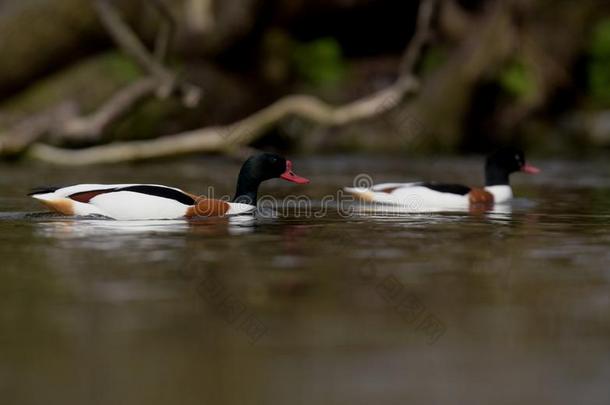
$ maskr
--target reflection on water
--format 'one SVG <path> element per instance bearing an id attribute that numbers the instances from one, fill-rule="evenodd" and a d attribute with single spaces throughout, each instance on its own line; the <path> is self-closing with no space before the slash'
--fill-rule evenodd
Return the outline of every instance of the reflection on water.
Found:
<path id="1" fill-rule="evenodd" d="M 52 184 L 79 180 L 68 170 L 2 168 L 0 214 L 0 389 L 5 403 L 114 403 L 181 404 L 316 403 L 333 404 L 408 403 L 607 403 L 610 341 L 610 181 L 603 163 L 585 163 L 586 181 L 572 175 L 581 165 L 575 162 L 542 162 L 544 176 L 517 180 L 515 189 L 520 198 L 509 205 L 482 212 L 393 213 L 359 212 L 346 218 L 333 211 L 322 218 L 266 213 L 260 217 L 188 221 L 118 221 L 64 218 L 48 214 L 28 214 L 40 208 L 20 195 L 41 178 Z M 313 180 L 306 192 L 317 202 L 368 166 L 377 181 L 432 179 L 460 181 L 445 175 L 450 172 L 466 180 L 479 171 L 478 162 L 466 160 L 436 161 L 432 168 L 425 162 L 384 159 L 372 160 L 319 158 L 297 162 Z M 209 173 L 236 173 L 238 166 L 216 160 L 175 162 L 169 171 L 167 163 L 90 170 L 91 182 L 160 182 L 196 191 L 210 184 L 229 194 L 233 184 L 223 176 L 199 179 L 200 166 L 210 167 Z M 263 191 L 282 197 L 295 191 L 291 186 L 272 181 Z"/>
<path id="2" fill-rule="evenodd" d="M 61 220 L 41 221 L 35 231 L 43 236 L 68 239 L 77 238 L 85 239 L 89 237 L 112 236 L 145 234 L 161 235 L 166 234 L 192 232 L 213 235 L 218 232 L 223 234 L 236 235 L 252 232 L 255 221 L 254 216 L 243 215 L 227 218 L 189 220 L 152 220 L 120 221 L 108 219 L 90 218 L 62 218 Z M 211 225 L 220 225 L 215 228 Z M 99 246 L 103 249 L 107 246 Z"/>

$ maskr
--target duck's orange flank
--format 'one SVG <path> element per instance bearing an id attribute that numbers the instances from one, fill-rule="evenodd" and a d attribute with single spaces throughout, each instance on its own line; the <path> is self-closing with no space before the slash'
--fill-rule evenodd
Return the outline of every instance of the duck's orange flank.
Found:
<path id="1" fill-rule="evenodd" d="M 198 198 L 196 205 L 188 208 L 186 215 L 188 217 L 194 217 L 198 216 L 203 217 L 208 217 L 223 216 L 229 211 L 230 207 L 229 203 L 221 200 L 212 199 L 204 198 Z"/>
<path id="2" fill-rule="evenodd" d="M 468 195 L 469 195 L 469 200 L 470 204 L 480 204 L 489 205 L 494 204 L 494 195 L 482 188 L 472 188 Z"/>

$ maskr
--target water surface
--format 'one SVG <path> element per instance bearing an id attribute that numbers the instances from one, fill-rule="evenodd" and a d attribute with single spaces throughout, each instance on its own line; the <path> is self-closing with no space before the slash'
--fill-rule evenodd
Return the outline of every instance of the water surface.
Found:
<path id="1" fill-rule="evenodd" d="M 610 177 L 607 162 L 536 161 L 545 171 L 538 177 L 514 176 L 514 188 L 519 197 L 508 211 L 398 215 L 354 215 L 344 218 L 331 208 L 325 215 L 265 215 L 255 221 L 158 221 L 128 222 L 64 218 L 42 213 L 36 202 L 23 197 L 29 187 L 42 184 L 65 185 L 78 182 L 163 183 L 199 193 L 214 185 L 217 195 L 231 194 L 239 164 L 216 158 L 80 169 L 15 166 L 0 166 L 0 391 L 3 403 L 120 404 L 221 404 L 342 404 L 467 403 L 471 404 L 556 403 L 608 404 L 610 371 Z M 340 185 L 350 185 L 356 174 L 367 173 L 377 181 L 433 179 L 477 183 L 482 176 L 478 159 L 420 159 L 323 157 L 295 160 L 295 171 L 312 179 L 312 185 L 301 187 L 275 180 L 264 185 L 263 192 L 279 197 L 305 193 L 312 198 L 314 211 L 320 210 L 324 196 L 334 194 Z"/>

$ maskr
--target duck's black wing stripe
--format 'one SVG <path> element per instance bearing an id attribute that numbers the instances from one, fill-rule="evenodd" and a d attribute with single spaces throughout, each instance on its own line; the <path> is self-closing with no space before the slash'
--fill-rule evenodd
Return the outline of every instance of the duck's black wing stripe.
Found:
<path id="1" fill-rule="evenodd" d="M 421 186 L 425 187 L 438 192 L 455 194 L 458 195 L 466 195 L 471 192 L 471 188 L 466 186 L 454 184 L 425 183 L 422 183 Z"/>
<path id="2" fill-rule="evenodd" d="M 42 186 L 44 187 L 38 187 L 31 189 L 31 190 L 28 194 L 28 196 L 31 196 L 41 194 L 52 193 L 63 187 L 60 187 Z"/>
<path id="3" fill-rule="evenodd" d="M 151 195 L 155 196 L 174 200 L 186 205 L 194 205 L 196 202 L 192 197 L 177 190 L 165 187 L 148 185 L 138 185 L 136 186 L 132 186 L 114 189 L 115 190 L 111 190 L 115 192 L 122 191 L 128 191 Z"/>

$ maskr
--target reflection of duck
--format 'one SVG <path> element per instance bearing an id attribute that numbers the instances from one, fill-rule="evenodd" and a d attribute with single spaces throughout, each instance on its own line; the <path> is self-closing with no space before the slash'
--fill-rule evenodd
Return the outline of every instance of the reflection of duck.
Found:
<path id="1" fill-rule="evenodd" d="M 510 174 L 520 171 L 525 173 L 534 174 L 538 173 L 539 169 L 527 164 L 523 152 L 512 148 L 506 148 L 498 151 L 487 158 L 485 169 L 486 184 L 484 188 L 477 188 L 453 184 L 429 183 L 424 182 L 404 183 L 391 183 L 374 185 L 369 188 L 345 188 L 346 191 L 367 202 L 378 203 L 404 207 L 410 210 L 419 211 L 458 208 L 464 208 L 480 206 L 490 206 L 508 201 L 514 197 L 509 182 Z"/>
<path id="2" fill-rule="evenodd" d="M 76 215 L 80 216 L 99 215 L 120 220 L 140 220 L 222 216 L 243 214 L 254 212 L 256 205 L 258 188 L 263 181 L 275 178 L 280 178 L 299 184 L 309 183 L 307 179 L 295 175 L 292 171 L 292 163 L 279 155 L 264 153 L 249 158 L 242 166 L 237 182 L 237 188 L 234 200 L 230 202 L 196 196 L 179 189 L 160 185 L 142 184 L 115 184 L 111 185 L 91 184 L 83 184 L 60 188 L 42 188 L 33 191 L 30 196 L 41 201 L 50 208 L 65 215 Z"/>
<path id="3" fill-rule="evenodd" d="M 79 240 L 86 244 L 96 246 L 96 249 L 106 250 L 107 246 L 115 246 L 118 237 L 136 237 L 129 243 L 144 244 L 148 241 L 155 240 L 160 236 L 159 241 L 164 242 L 163 235 L 181 235 L 185 233 L 204 236 L 217 237 L 240 235 L 253 232 L 255 219 L 253 215 L 240 215 L 224 218 L 216 217 L 200 221 L 172 220 L 144 220 L 134 221 L 130 220 L 84 219 L 77 221 L 70 221 L 54 219 L 41 222 L 37 225 L 37 230 L 42 236 L 71 240 Z M 149 235 L 151 238 L 143 238 L 142 235 Z"/>

